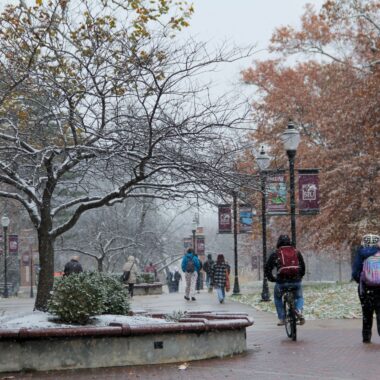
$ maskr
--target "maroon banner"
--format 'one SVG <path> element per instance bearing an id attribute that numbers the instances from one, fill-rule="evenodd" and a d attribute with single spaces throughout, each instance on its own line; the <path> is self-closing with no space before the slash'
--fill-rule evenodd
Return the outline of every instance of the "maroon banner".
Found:
<path id="1" fill-rule="evenodd" d="M 9 254 L 12 255 L 17 255 L 18 253 L 18 235 L 9 235 L 9 242 L 8 240 L 9 248 Z"/>
<path id="2" fill-rule="evenodd" d="M 205 255 L 205 237 L 203 236 L 196 236 L 196 254 L 201 256 L 204 255 Z"/>
<path id="3" fill-rule="evenodd" d="M 8 235 L 8 250 L 7 254 L 10 255 L 17 255 L 18 253 L 18 235 Z M 4 236 L 0 235 L 0 255 L 3 255 L 3 245 L 4 247 L 3 237 Z"/>
<path id="4" fill-rule="evenodd" d="M 287 213 L 287 190 L 285 174 L 281 173 L 277 173 L 275 174 L 269 174 L 266 181 L 267 206 L 266 204 L 267 213 L 271 215 L 282 215 Z"/>
<path id="5" fill-rule="evenodd" d="M 319 173 L 318 169 L 299 169 L 298 172 L 299 199 L 298 209 L 300 214 L 315 214 L 319 213 L 319 202 L 320 198 L 319 189 Z"/>
<path id="6" fill-rule="evenodd" d="M 218 208 L 218 215 L 219 233 L 231 233 L 232 231 L 232 224 L 231 209 L 231 205 L 219 205 Z"/>

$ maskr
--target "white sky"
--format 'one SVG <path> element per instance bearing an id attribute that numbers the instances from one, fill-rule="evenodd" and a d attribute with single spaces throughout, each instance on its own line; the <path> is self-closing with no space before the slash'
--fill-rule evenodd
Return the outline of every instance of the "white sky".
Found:
<path id="1" fill-rule="evenodd" d="M 300 17 L 304 12 L 306 3 L 312 4 L 318 11 L 323 4 L 324 0 L 228 0 L 193 0 L 195 12 L 190 22 L 190 27 L 183 32 L 184 37 L 190 34 L 202 41 L 208 41 L 213 45 L 226 40 L 239 46 L 255 45 L 258 52 L 250 58 L 224 66 L 217 77 L 220 85 L 227 88 L 237 84 L 240 78 L 240 71 L 247 68 L 254 59 L 264 59 L 269 57 L 266 48 L 275 28 L 286 25 L 300 26 Z"/>

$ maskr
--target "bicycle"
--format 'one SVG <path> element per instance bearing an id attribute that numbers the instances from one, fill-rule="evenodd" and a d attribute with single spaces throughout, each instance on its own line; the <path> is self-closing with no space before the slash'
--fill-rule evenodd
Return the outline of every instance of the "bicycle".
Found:
<path id="1" fill-rule="evenodd" d="M 285 315 L 285 329 L 288 337 L 295 341 L 296 341 L 297 337 L 297 319 L 298 319 L 295 306 L 295 294 L 296 288 L 292 287 L 289 287 L 284 290 L 282 297 Z"/>

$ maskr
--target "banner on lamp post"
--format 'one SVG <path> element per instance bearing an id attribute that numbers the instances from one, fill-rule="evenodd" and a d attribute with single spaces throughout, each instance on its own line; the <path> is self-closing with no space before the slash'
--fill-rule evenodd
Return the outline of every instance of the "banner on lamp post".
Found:
<path id="1" fill-rule="evenodd" d="M 193 244 L 192 239 L 192 237 L 188 238 L 184 238 L 183 240 L 184 250 L 187 251 L 187 249 L 192 248 Z"/>
<path id="2" fill-rule="evenodd" d="M 232 231 L 232 224 L 231 209 L 232 209 L 231 205 L 219 205 L 218 208 L 218 225 L 219 233 L 231 233 Z"/>
<path id="3" fill-rule="evenodd" d="M 17 255 L 18 253 L 18 235 L 9 235 L 9 239 L 8 243 L 9 247 L 9 254 L 12 255 Z"/>
<path id="4" fill-rule="evenodd" d="M 201 256 L 205 255 L 205 236 L 196 236 L 196 253 Z"/>
<path id="5" fill-rule="evenodd" d="M 282 215 L 287 213 L 287 193 L 286 178 L 284 172 L 278 172 L 276 173 L 269 173 L 266 179 L 266 205 L 267 213 L 271 215 Z"/>
<path id="6" fill-rule="evenodd" d="M 315 214 L 319 213 L 319 202 L 320 198 L 319 189 L 319 169 L 299 169 L 298 172 L 299 201 L 298 209 L 300 214 L 307 215 Z"/>
<path id="7" fill-rule="evenodd" d="M 244 204 L 240 204 L 242 205 L 239 205 L 239 232 L 242 233 L 247 233 L 252 232 L 253 218 L 254 213 L 251 205 Z"/>

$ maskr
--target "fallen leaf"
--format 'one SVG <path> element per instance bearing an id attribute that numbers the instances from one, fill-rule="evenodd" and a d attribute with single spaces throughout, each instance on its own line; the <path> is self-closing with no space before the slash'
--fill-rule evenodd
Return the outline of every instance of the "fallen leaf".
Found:
<path id="1" fill-rule="evenodd" d="M 184 363 L 182 364 L 177 368 L 181 370 L 186 370 L 188 368 L 189 364 L 188 363 Z"/>

